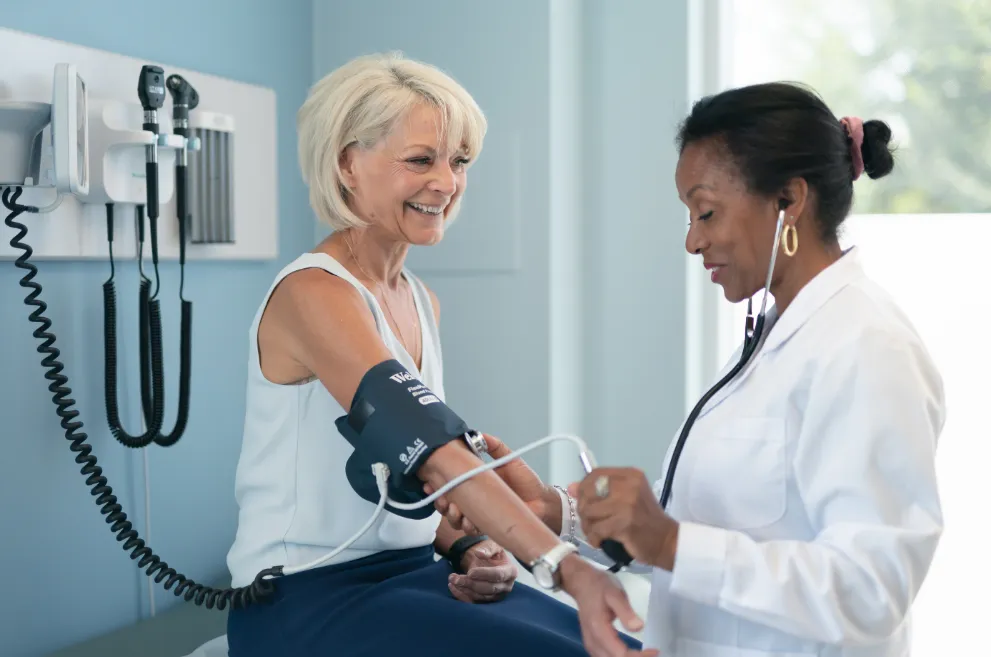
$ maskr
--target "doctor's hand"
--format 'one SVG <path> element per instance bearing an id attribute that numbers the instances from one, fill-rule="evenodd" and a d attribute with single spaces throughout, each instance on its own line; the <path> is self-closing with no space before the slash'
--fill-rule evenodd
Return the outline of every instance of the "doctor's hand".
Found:
<path id="1" fill-rule="evenodd" d="M 517 458 L 494 470 L 500 477 L 530 508 L 539 518 L 553 530 L 559 533 L 562 513 L 560 496 L 551 486 L 547 486 L 525 462 L 522 458 Z M 435 508 L 448 519 L 451 526 L 470 535 L 478 535 L 482 533 L 461 512 L 459 508 L 442 495 L 434 501 Z M 491 435 L 483 434 L 486 445 L 486 451 L 493 460 L 506 456 L 512 452 L 501 440 Z M 434 489 L 428 485 L 424 485 L 424 490 L 428 495 L 433 493 Z"/>
<path id="2" fill-rule="evenodd" d="M 503 548 L 491 540 L 485 540 L 473 546 L 464 554 L 460 565 L 464 574 L 454 573 L 449 576 L 448 586 L 452 596 L 463 602 L 472 603 L 494 602 L 505 598 L 512 589 L 518 575 L 518 568 Z"/>
<path id="3" fill-rule="evenodd" d="M 598 549 L 605 538 L 619 541 L 636 561 L 669 571 L 673 569 L 678 535 L 678 524 L 660 506 L 644 473 L 636 468 L 596 468 L 579 483 L 569 486 L 569 493 L 577 499 L 577 508 L 581 523 L 589 544 Z"/>
<path id="4" fill-rule="evenodd" d="M 630 648 L 620 639 L 613 623 L 618 618 L 626 631 L 637 632 L 643 628 L 643 623 L 632 608 L 625 591 L 615 576 L 592 565 L 575 554 L 562 560 L 560 568 L 562 588 L 576 600 L 583 643 L 591 657 L 655 657 L 659 654 L 655 649 L 639 652 Z"/>

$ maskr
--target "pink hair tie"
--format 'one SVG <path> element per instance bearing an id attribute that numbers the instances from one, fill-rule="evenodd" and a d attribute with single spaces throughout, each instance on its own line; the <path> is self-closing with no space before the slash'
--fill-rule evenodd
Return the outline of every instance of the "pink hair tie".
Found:
<path id="1" fill-rule="evenodd" d="M 863 120 L 855 117 L 844 117 L 840 122 L 845 128 L 852 141 L 851 155 L 853 164 L 853 180 L 856 181 L 864 171 L 864 164 L 861 150 L 864 138 Z"/>

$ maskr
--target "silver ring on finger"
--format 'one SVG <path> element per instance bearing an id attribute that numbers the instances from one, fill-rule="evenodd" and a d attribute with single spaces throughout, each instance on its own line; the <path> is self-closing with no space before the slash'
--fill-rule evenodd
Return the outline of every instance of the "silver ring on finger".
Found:
<path id="1" fill-rule="evenodd" d="M 609 494 L 609 480 L 607 476 L 601 475 L 595 480 L 595 487 L 596 495 L 600 498 L 606 498 Z"/>

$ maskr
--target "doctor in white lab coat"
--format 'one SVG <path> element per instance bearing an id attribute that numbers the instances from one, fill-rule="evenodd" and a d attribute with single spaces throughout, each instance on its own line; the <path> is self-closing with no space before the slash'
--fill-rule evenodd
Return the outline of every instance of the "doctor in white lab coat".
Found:
<path id="1" fill-rule="evenodd" d="M 773 83 L 728 91 L 698 103 L 682 127 L 676 183 L 692 217 L 686 247 L 698 255 L 731 302 L 749 298 L 763 287 L 772 247 L 779 250 L 770 288 L 776 304 L 767 317 L 760 346 L 745 368 L 704 406 L 684 445 L 666 512 L 655 503 L 660 486 L 650 487 L 637 469 L 601 469 L 576 487 L 581 525 L 593 545 L 610 536 L 622 542 L 634 557 L 655 566 L 644 644 L 670 657 L 801 657 L 907 657 L 910 653 L 910 609 L 928 571 L 944 525 L 935 470 L 935 449 L 945 418 L 942 380 L 915 329 L 889 296 L 864 274 L 856 248 L 841 253 L 836 234 L 851 205 L 852 185 L 864 171 L 873 179 L 887 174 L 893 166 L 887 125 L 850 118 L 838 121 L 819 99 L 800 87 Z M 779 243 L 774 240 L 775 218 L 784 204 L 786 224 Z"/>
<path id="2" fill-rule="evenodd" d="M 910 609 L 928 570 L 944 526 L 933 458 L 945 417 L 942 379 L 907 317 L 863 271 L 856 248 L 841 252 L 836 232 L 850 210 L 854 183 L 863 173 L 877 179 L 893 169 L 888 129 L 881 121 L 838 120 L 814 94 L 789 84 L 765 84 L 727 91 L 697 103 L 680 130 L 676 186 L 691 215 L 686 247 L 699 258 L 731 302 L 749 299 L 764 287 L 773 248 L 778 251 L 770 286 L 774 299 L 757 350 L 743 370 L 704 406 L 685 441 L 666 510 L 658 504 L 662 481 L 652 486 L 636 468 L 600 468 L 590 474 L 558 504 L 525 465 L 517 461 L 505 467 L 501 475 L 555 529 L 570 535 L 569 504 L 574 503 L 587 541 L 595 547 L 608 537 L 620 541 L 637 561 L 654 566 L 643 648 L 667 657 L 907 657 L 910 653 Z M 594 656 L 628 655 L 627 648 L 611 638 L 586 637 L 586 646 Z M 780 208 L 785 207 L 782 239 L 774 240 Z M 719 375 L 720 380 L 737 361 L 739 352 Z M 506 448 L 491 438 L 499 453 Z"/>

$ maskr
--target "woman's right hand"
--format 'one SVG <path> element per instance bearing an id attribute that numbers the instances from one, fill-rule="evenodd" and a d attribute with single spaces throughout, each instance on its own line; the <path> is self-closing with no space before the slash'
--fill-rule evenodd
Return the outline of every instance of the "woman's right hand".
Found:
<path id="1" fill-rule="evenodd" d="M 543 522 L 558 533 L 562 509 L 559 495 L 552 487 L 545 485 L 537 475 L 525 462 L 522 458 L 517 458 L 494 470 L 500 477 L 530 508 Z M 471 535 L 476 535 L 482 533 L 462 513 L 460 509 L 442 495 L 434 501 L 435 508 L 447 518 L 452 527 Z M 483 434 L 486 445 L 486 452 L 495 460 L 508 455 L 512 452 L 501 440 L 493 436 Z M 431 486 L 425 484 L 424 491 L 429 495 L 435 491 Z"/>
<path id="2" fill-rule="evenodd" d="M 613 574 L 597 568 L 574 554 L 561 562 L 561 586 L 577 603 L 583 643 L 591 657 L 656 657 L 659 653 L 653 649 L 639 652 L 631 648 L 621 640 L 612 622 L 618 618 L 627 631 L 637 632 L 643 629 L 643 622 L 635 613 L 624 590 Z"/>

